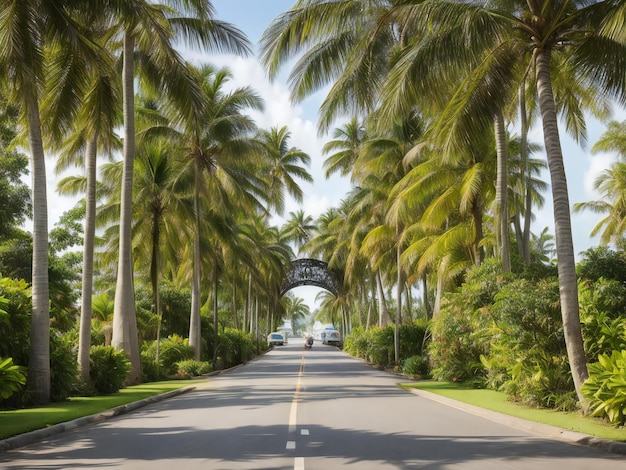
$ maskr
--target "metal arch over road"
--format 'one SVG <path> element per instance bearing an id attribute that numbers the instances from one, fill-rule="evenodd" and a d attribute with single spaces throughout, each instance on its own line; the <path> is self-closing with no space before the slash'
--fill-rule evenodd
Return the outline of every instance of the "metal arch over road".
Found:
<path id="1" fill-rule="evenodd" d="M 291 269 L 286 273 L 285 278 L 280 288 L 280 296 L 282 296 L 291 289 L 300 286 L 307 285 L 311 285 L 323 288 L 327 290 L 336 296 L 338 296 L 340 289 L 340 284 L 338 276 L 332 271 L 328 269 L 328 264 L 320 260 L 304 258 L 291 261 Z"/>

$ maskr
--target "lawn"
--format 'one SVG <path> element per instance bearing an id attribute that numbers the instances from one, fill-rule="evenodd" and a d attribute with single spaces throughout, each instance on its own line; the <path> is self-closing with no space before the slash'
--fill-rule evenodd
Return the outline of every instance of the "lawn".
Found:
<path id="1" fill-rule="evenodd" d="M 562 412 L 544 409 L 534 408 L 517 404 L 509 400 L 506 394 L 490 390 L 469 388 L 459 384 L 444 382 L 426 381 L 401 385 L 406 388 L 416 388 L 433 393 L 465 403 L 527 420 L 550 425 L 600 438 L 624 442 L 626 441 L 626 428 L 613 426 L 597 418 L 585 416 L 580 412 Z"/>
<path id="2" fill-rule="evenodd" d="M 16 410 L 0 411 L 0 439 L 5 439 L 9 437 L 87 416 L 101 412 L 187 386 L 206 381 L 207 380 L 177 380 L 148 383 L 127 387 L 112 395 L 87 397 L 73 397 L 63 402 L 54 403 L 46 406 Z"/>

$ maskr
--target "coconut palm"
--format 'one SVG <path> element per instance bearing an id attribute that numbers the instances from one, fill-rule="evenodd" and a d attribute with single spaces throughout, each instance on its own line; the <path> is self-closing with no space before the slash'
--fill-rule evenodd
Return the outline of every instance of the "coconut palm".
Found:
<path id="1" fill-rule="evenodd" d="M 303 247 L 311 237 L 316 228 L 313 217 L 305 214 L 303 210 L 297 210 L 299 211 L 289 213 L 289 218 L 285 224 L 281 229 L 281 232 L 285 238 L 297 246 L 299 255 L 303 251 Z"/>
<path id="2" fill-rule="evenodd" d="M 134 95 L 135 67 L 146 72 L 142 77 L 142 85 L 151 87 L 178 104 L 182 116 L 189 120 L 195 119 L 202 100 L 202 96 L 190 72 L 174 47 L 176 40 L 181 39 L 189 45 L 198 46 L 206 50 L 227 51 L 242 54 L 249 54 L 249 44 L 243 33 L 230 25 L 214 19 L 214 8 L 209 0 L 170 0 L 165 2 L 168 6 L 145 1 L 124 1 L 110 0 L 101 4 L 105 12 L 119 19 L 120 33 L 123 37 L 122 60 L 122 87 L 124 126 L 124 166 L 121 205 L 120 241 L 116 292 L 113 345 L 129 354 L 132 366 L 128 379 L 129 383 L 138 382 L 140 375 L 139 354 L 137 340 L 132 264 L 132 191 L 135 150 Z"/>
<path id="3" fill-rule="evenodd" d="M 258 198 L 262 196 L 263 182 L 254 174 L 257 168 L 252 159 L 253 151 L 257 149 L 251 137 L 255 129 L 254 123 L 244 112 L 248 109 L 258 109 L 262 107 L 261 99 L 249 87 L 236 89 L 228 94 L 224 89 L 231 76 L 229 69 L 216 70 L 209 66 L 205 66 L 196 72 L 196 79 L 205 97 L 205 104 L 197 119 L 186 120 L 179 129 L 172 129 L 194 182 L 193 210 L 194 216 L 193 258 L 192 305 L 190 324 L 190 344 L 195 348 L 198 359 L 200 351 L 200 300 L 201 260 L 202 220 L 208 221 L 212 217 L 218 221 L 224 219 L 232 207 L 244 207 L 253 212 L 259 210 L 260 204 Z M 217 222 L 212 228 L 220 228 Z"/>
<path id="4" fill-rule="evenodd" d="M 271 206 L 280 215 L 284 214 L 286 192 L 293 197 L 296 201 L 301 203 L 303 199 L 303 192 L 299 184 L 295 181 L 294 177 L 306 182 L 312 182 L 313 179 L 307 170 L 302 165 L 310 166 L 310 156 L 298 148 L 288 146 L 291 134 L 285 125 L 281 128 L 274 127 L 269 130 L 260 130 L 256 139 L 259 144 L 262 164 L 262 176 L 266 183 L 266 197 Z"/>
<path id="5" fill-rule="evenodd" d="M 420 37 L 422 32 L 428 39 L 407 47 L 390 73 L 391 81 L 382 96 L 394 104 L 391 109 L 399 109 L 419 99 L 420 92 L 446 77 L 450 69 L 433 66 L 438 60 L 432 55 L 435 50 L 422 47 L 426 42 L 446 44 L 449 54 L 438 56 L 473 63 L 466 55 L 475 54 L 476 47 L 482 47 L 483 51 L 496 50 L 504 45 L 522 61 L 522 66 L 534 73 L 549 170 L 551 176 L 562 314 L 569 361 L 577 393 L 581 401 L 580 387 L 588 375 L 579 319 L 577 287 L 568 195 L 558 125 L 557 103 L 562 103 L 580 84 L 621 101 L 626 100 L 626 78 L 622 66 L 626 53 L 619 41 L 606 34 L 605 26 L 615 15 L 615 1 L 605 1 L 589 3 L 555 0 L 548 2 L 490 2 L 485 5 L 463 4 L 455 2 L 424 2 L 408 6 L 400 4 L 393 10 L 415 29 Z M 565 68 L 573 79 L 557 88 L 552 78 L 560 68 Z M 580 131 L 582 112 L 575 119 L 568 121 L 568 127 L 577 127 Z M 501 82 L 510 83 L 504 68 Z M 434 81 L 424 80 L 427 75 Z M 520 54 L 524 49 L 528 54 Z"/>
<path id="6" fill-rule="evenodd" d="M 42 134 L 42 124 L 40 110 L 44 87 L 48 75 L 64 71 L 68 78 L 68 86 L 59 92 L 57 109 L 59 122 L 67 122 L 77 109 L 79 98 L 78 90 L 84 77 L 81 73 L 86 61 L 94 62 L 99 54 L 98 48 L 88 39 L 89 35 L 72 17 L 71 6 L 76 6 L 75 2 L 56 0 L 4 1 L 0 7 L 0 29 L 4 38 L 0 41 L 0 72 L 2 81 L 10 92 L 12 101 L 21 105 L 26 121 L 31 164 L 33 204 L 33 262 L 31 346 L 28 374 L 28 384 L 34 403 L 44 404 L 50 401 L 50 354 L 49 345 L 50 323 L 48 273 L 48 235 L 45 161 Z M 51 63 L 52 53 L 61 52 L 54 55 L 55 60 Z"/>
<path id="7" fill-rule="evenodd" d="M 346 176 L 351 173 L 355 163 L 359 156 L 362 143 L 367 140 L 366 132 L 365 128 L 355 117 L 342 127 L 333 129 L 333 139 L 325 144 L 322 150 L 323 153 L 328 155 L 323 165 L 326 170 L 325 176 L 328 178 L 334 173 L 339 172 L 341 176 Z"/>

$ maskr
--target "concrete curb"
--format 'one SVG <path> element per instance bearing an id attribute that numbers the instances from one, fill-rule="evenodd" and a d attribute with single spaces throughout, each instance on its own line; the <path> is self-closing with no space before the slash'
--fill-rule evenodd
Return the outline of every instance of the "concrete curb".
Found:
<path id="1" fill-rule="evenodd" d="M 123 405 L 92 415 L 53 425 L 48 427 L 17 435 L 0 441 L 0 452 L 4 452 L 29 445 L 36 442 L 55 436 L 59 434 L 85 426 L 89 424 L 101 422 L 107 419 L 127 413 L 152 403 L 157 402 L 198 389 L 198 385 L 191 385 L 174 390 Z"/>
<path id="2" fill-rule="evenodd" d="M 453 407 L 503 424 L 535 434 L 566 442 L 573 444 L 591 447 L 610 453 L 626 456 L 626 442 L 621 442 L 604 439 L 554 426 L 523 419 L 479 407 L 416 388 L 402 387 L 415 395 Z M 346 352 L 341 351 L 347 356 L 360 361 L 369 366 L 395 376 L 411 380 L 410 377 L 391 371 L 377 368 L 365 360 L 352 356 Z"/>
<path id="3" fill-rule="evenodd" d="M 626 443 L 603 439 L 593 436 L 580 433 L 549 425 L 511 416 L 465 403 L 430 392 L 413 388 L 406 388 L 415 395 L 453 407 L 488 419 L 497 422 L 537 435 L 548 437 L 552 439 L 564 441 L 573 444 L 586 446 L 596 448 L 611 453 L 622 455 L 626 455 Z"/>
<path id="4" fill-rule="evenodd" d="M 48 427 L 17 435 L 0 441 L 0 452 L 4 452 L 29 445 L 31 444 L 86 425 L 103 421 L 107 419 L 133 411 L 144 406 L 199 389 L 204 388 L 205 384 L 196 384 L 184 387 L 123 405 L 92 415 L 53 425 Z M 228 373 L 245 365 L 247 363 L 243 363 L 227 369 L 214 371 L 206 375 L 207 378 Z M 268 351 L 266 351 L 247 362 L 251 362 L 263 356 Z"/>

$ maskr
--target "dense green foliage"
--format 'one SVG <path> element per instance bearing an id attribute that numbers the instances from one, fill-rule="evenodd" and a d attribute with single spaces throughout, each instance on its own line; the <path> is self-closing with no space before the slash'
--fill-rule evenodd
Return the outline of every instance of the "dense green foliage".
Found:
<path id="1" fill-rule="evenodd" d="M 365 330 L 361 327 L 355 328 L 345 340 L 343 349 L 353 356 L 358 357 L 378 366 L 389 367 L 394 364 L 394 326 L 390 326 L 382 328 L 376 327 Z M 403 324 L 400 329 L 401 359 L 403 361 L 416 357 L 422 358 L 425 353 L 425 349 L 427 333 L 427 323 L 421 319 L 409 324 Z M 417 363 L 419 359 L 411 359 L 410 363 Z"/>
<path id="2" fill-rule="evenodd" d="M 589 365 L 590 377 L 583 386 L 583 393 L 588 402 L 593 415 L 607 418 L 609 422 L 620 425 L 626 423 L 626 350 L 612 351 L 611 355 L 599 354 L 598 361 Z"/>
<path id="3" fill-rule="evenodd" d="M 22 366 L 16 365 L 13 363 L 12 358 L 0 358 L 0 401 L 8 398 L 15 393 L 21 391 L 26 383 L 26 368 Z"/>
<path id="4" fill-rule="evenodd" d="M 123 388 L 130 366 L 127 356 L 121 351 L 109 346 L 93 346 L 90 351 L 90 384 L 96 394 L 111 394 L 116 392 Z"/>
<path id="5" fill-rule="evenodd" d="M 207 374 L 212 371 L 211 363 L 192 360 L 184 360 L 176 363 L 177 373 L 177 377 L 183 379 L 188 379 L 198 377 Z"/>
<path id="6" fill-rule="evenodd" d="M 242 364 L 254 358 L 257 354 L 257 350 L 253 336 L 232 328 L 226 328 L 219 336 L 219 341 L 217 350 L 218 356 L 217 362 L 220 368 L 229 368 L 236 365 Z"/>

